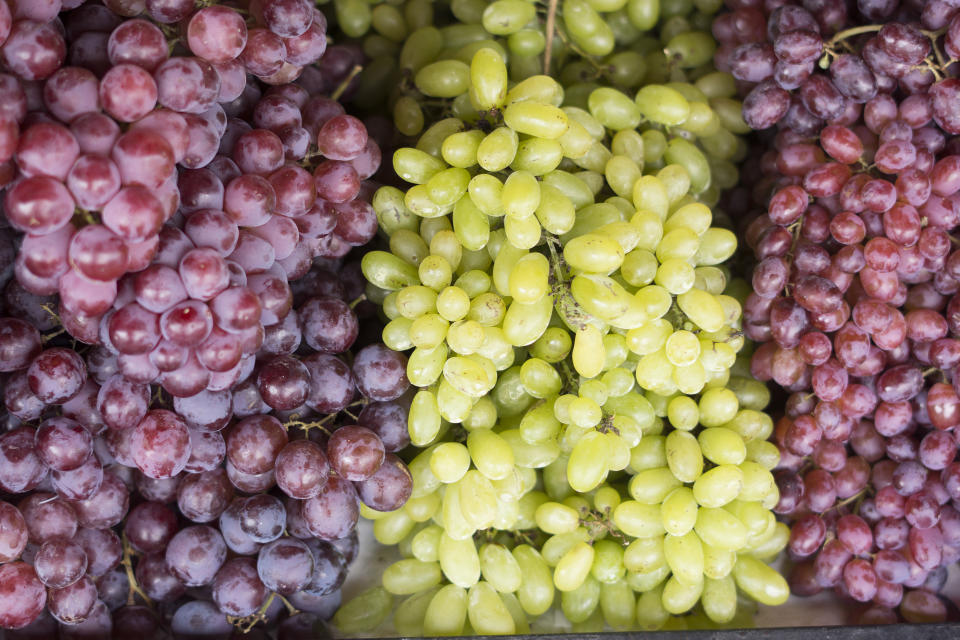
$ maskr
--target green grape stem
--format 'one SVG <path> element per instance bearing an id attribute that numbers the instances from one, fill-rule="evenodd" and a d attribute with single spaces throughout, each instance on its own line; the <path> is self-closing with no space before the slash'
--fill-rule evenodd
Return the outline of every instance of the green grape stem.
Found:
<path id="1" fill-rule="evenodd" d="M 363 65 L 355 65 L 350 72 L 330 96 L 332 100 L 338 101 L 345 91 L 346 91 L 350 84 L 363 69 Z"/>
<path id="2" fill-rule="evenodd" d="M 545 44 L 543 68 L 543 74 L 549 76 L 551 63 L 553 38 L 556 26 L 556 16 L 558 0 L 550 0 L 547 13 L 545 35 Z"/>

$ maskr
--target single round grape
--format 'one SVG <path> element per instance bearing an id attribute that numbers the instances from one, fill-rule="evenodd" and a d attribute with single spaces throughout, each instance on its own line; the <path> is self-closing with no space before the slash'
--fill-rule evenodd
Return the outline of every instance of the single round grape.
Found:
<path id="1" fill-rule="evenodd" d="M 93 450 L 93 439 L 90 433 L 74 420 L 60 417 L 48 419 L 41 424 L 36 431 L 35 438 L 35 449 L 38 456 L 47 466 L 56 471 L 71 471 L 81 466 L 89 457 Z"/>
<path id="2" fill-rule="evenodd" d="M 0 613 L 0 627 L 7 629 L 18 629 L 26 626 L 32 622 L 41 614 L 47 601 L 47 593 L 42 582 L 38 579 L 32 566 L 22 562 L 14 562 L 0 565 Z"/>
<path id="3" fill-rule="evenodd" d="M 303 502 L 301 513 L 311 533 L 321 539 L 332 540 L 348 536 L 354 529 L 359 517 L 359 507 L 357 493 L 352 483 L 337 476 L 330 476 L 320 494 Z"/>
<path id="4" fill-rule="evenodd" d="M 404 463 L 395 454 L 386 454 L 383 463 L 375 473 L 364 481 L 356 483 L 357 493 L 362 502 L 373 509 L 380 511 L 393 511 L 404 505 L 412 492 L 412 476 Z"/>
<path id="5" fill-rule="evenodd" d="M 333 432 L 327 445 L 327 453 L 332 467 L 340 476 L 355 482 L 364 481 L 374 475 L 383 463 L 385 458 L 385 450 L 382 440 L 371 430 L 362 426 L 344 426 Z"/>
<path id="6" fill-rule="evenodd" d="M 179 527 L 176 515 L 169 507 L 157 502 L 147 501 L 139 504 L 131 509 L 124 523 L 124 533 L 133 548 L 144 554 L 157 553 L 165 549 L 169 541 L 177 531 Z"/>
<path id="7" fill-rule="evenodd" d="M 310 583 L 314 573 L 314 557 L 306 543 L 295 538 L 284 537 L 268 543 L 259 550 L 257 561 L 257 572 L 264 584 L 270 590 L 288 596 L 304 588 Z"/>
<path id="8" fill-rule="evenodd" d="M 226 557 L 226 546 L 222 536 L 217 530 L 205 525 L 197 525 L 181 529 L 170 541 L 165 552 L 166 563 L 172 573 L 186 586 L 203 586 L 212 582 L 217 572 L 223 564 Z"/>
<path id="9" fill-rule="evenodd" d="M 317 496 L 322 490 L 329 476 L 329 463 L 323 449 L 317 444 L 309 440 L 295 440 L 287 444 L 277 455 L 275 463 L 275 472 L 276 482 L 280 489 L 289 496 L 300 500 L 304 500 Z"/>

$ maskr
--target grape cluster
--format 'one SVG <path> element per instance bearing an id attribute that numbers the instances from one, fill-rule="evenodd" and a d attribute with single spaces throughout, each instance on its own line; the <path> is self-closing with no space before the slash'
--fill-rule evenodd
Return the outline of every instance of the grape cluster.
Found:
<path id="1" fill-rule="evenodd" d="M 747 149 L 736 133 L 746 132 L 733 78 L 711 69 L 712 39 L 681 16 L 657 38 L 641 33 L 657 23 L 658 3 L 561 3 L 556 16 L 537 16 L 534 4 L 501 0 L 491 3 L 451 3 L 455 24 L 435 27 L 432 7 L 374 5 L 364 48 L 383 47 L 398 81 L 387 99 L 397 128 L 410 142 L 393 153 L 393 168 L 406 187 L 381 186 L 372 201 L 390 250 L 368 252 L 361 261 L 370 299 L 380 303 L 388 321 L 382 339 L 391 350 L 408 351 L 407 377 L 418 388 L 407 417 L 411 443 L 422 450 L 410 461 L 413 491 L 404 509 L 386 514 L 363 509 L 381 543 L 398 545 L 404 557 L 384 572 L 381 583 L 343 606 L 334 620 L 342 632 L 371 631 L 391 612 L 394 596 L 405 596 L 392 621 L 402 635 L 527 632 L 529 618 L 544 615 L 560 592 L 560 608 L 577 631 L 684 625 L 692 608 L 709 624 L 729 624 L 737 613 L 737 590 L 770 605 L 786 599 L 787 583 L 765 563 L 787 544 L 788 530 L 769 511 L 780 498 L 771 471 L 778 461 L 777 447 L 765 442 L 775 424 L 762 412 L 770 396 L 736 357 L 743 346 L 738 292 L 725 265 L 738 244 L 732 231 L 713 225 L 712 205 L 738 180 L 735 163 Z M 544 20 L 556 19 L 562 38 L 548 59 L 565 84 L 543 73 Z M 337 4 L 340 27 L 355 37 L 367 31 L 360 22 L 345 26 L 348 4 Z M 638 50 L 617 58 L 616 38 L 635 44 Z M 367 99 L 364 69 L 354 97 Z"/>
<path id="2" fill-rule="evenodd" d="M 956 439 L 958 328 L 954 317 L 959 287 L 951 234 L 958 225 L 956 193 L 960 190 L 956 83 L 947 59 L 954 56 L 960 16 L 949 3 L 901 3 L 809 1 L 778 6 L 738 5 L 716 19 L 713 32 L 721 43 L 715 59 L 742 83 L 745 121 L 755 129 L 769 129 L 757 139 L 771 146 L 758 153 L 750 187 L 730 196 L 730 204 L 744 214 L 743 233 L 757 260 L 744 313 L 744 332 L 760 344 L 751 363 L 757 380 L 771 380 L 790 393 L 774 434 L 782 453 L 777 511 L 793 523 L 789 552 L 796 562 L 791 579 L 794 592 L 806 596 L 827 588 L 866 606 L 858 615 L 868 622 L 944 620 L 947 608 L 937 595 L 958 556 Z"/>
<path id="3" fill-rule="evenodd" d="M 314 621 L 331 616 L 339 603 L 339 588 L 356 553 L 359 504 L 386 512 L 401 508 L 412 490 L 411 475 L 396 453 L 408 444 L 406 359 L 367 337 L 374 307 L 366 301 L 358 252 L 377 232 L 377 217 L 369 201 L 381 151 L 365 126 L 337 101 L 350 74 L 325 71 L 315 64 L 326 51 L 326 18 L 306 0 L 253 0 L 242 7 L 178 1 L 40 2 L 0 1 L 0 183 L 4 192 L 0 222 L 0 370 L 4 425 L 0 438 L 0 627 L 44 637 L 128 636 L 162 629 L 175 634 L 245 630 L 264 620 L 310 638 Z"/>

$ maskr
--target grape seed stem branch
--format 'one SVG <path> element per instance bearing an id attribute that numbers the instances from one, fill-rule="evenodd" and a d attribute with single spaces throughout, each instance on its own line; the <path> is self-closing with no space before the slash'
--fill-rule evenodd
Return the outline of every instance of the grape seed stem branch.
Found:
<path id="1" fill-rule="evenodd" d="M 547 13 L 545 34 L 546 38 L 544 54 L 543 73 L 549 77 L 550 71 L 554 33 L 556 24 L 556 15 L 558 0 L 550 0 Z"/>
<path id="2" fill-rule="evenodd" d="M 278 594 L 272 592 L 256 612 L 245 617 L 227 616 L 227 621 L 240 631 L 243 635 L 249 633 L 258 623 L 267 621 L 266 612 L 273 601 Z"/>
<path id="3" fill-rule="evenodd" d="M 826 43 L 826 48 L 830 48 L 836 45 L 842 41 L 862 34 L 876 32 L 880 30 L 884 25 L 880 25 L 873 24 L 871 25 L 864 25 L 844 30 L 837 33 Z"/>
<path id="4" fill-rule="evenodd" d="M 331 95 L 331 99 L 338 102 L 342 95 L 347 89 L 355 77 L 363 70 L 363 66 L 358 64 L 353 67 L 350 72 Z"/>
<path id="5" fill-rule="evenodd" d="M 329 436 L 331 435 L 331 432 L 323 426 L 331 421 L 338 415 L 335 413 L 326 416 L 318 421 L 307 422 L 296 419 L 288 420 L 284 425 L 285 429 L 299 428 L 306 432 L 314 428 L 319 429 Z"/>
<path id="6" fill-rule="evenodd" d="M 127 605 L 136 605 L 135 596 L 139 595 L 151 609 L 154 606 L 151 600 L 142 589 L 136 580 L 132 565 L 132 559 L 134 552 L 124 531 L 122 535 L 122 544 L 123 554 L 121 563 L 124 568 L 129 584 L 128 588 Z"/>

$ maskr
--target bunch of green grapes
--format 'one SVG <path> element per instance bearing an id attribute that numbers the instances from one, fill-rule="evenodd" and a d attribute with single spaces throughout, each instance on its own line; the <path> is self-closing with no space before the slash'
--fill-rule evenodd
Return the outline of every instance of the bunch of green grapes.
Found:
<path id="1" fill-rule="evenodd" d="M 423 450 L 410 461 L 414 493 L 403 509 L 386 514 L 364 510 L 380 543 L 399 545 L 405 558 L 385 571 L 382 586 L 345 605 L 336 619 L 343 630 L 357 629 L 397 596 L 408 596 L 393 618 L 403 635 L 516 633 L 552 607 L 557 593 L 565 617 L 578 625 L 658 628 L 695 607 L 713 624 L 730 623 L 737 612 L 737 589 L 763 604 L 777 604 L 787 597 L 786 582 L 762 561 L 777 555 L 789 536 L 770 511 L 779 498 L 770 470 L 779 462 L 776 447 L 766 442 L 774 424 L 762 410 L 770 398 L 764 386 L 749 377 L 741 357 L 740 302 L 723 264 L 737 248 L 734 234 L 713 224 L 717 158 L 709 146 L 724 122 L 709 99 L 733 94 L 728 75 L 712 74 L 692 83 L 646 85 L 632 98 L 615 88 L 597 87 L 586 96 L 586 108 L 568 105 L 562 85 L 546 75 L 511 84 L 503 55 L 491 46 L 474 51 L 462 82 L 454 65 L 430 70 L 437 84 L 450 83 L 447 97 L 477 117 L 442 119 L 422 133 L 415 147 L 401 148 L 392 157 L 396 174 L 411 185 L 406 191 L 383 186 L 372 202 L 391 251 L 370 251 L 362 261 L 370 298 L 380 302 L 388 320 L 382 340 L 394 350 L 410 351 L 407 376 L 418 388 L 407 420 L 412 443 Z"/>
<path id="2" fill-rule="evenodd" d="M 328 14 L 334 31 L 348 38 L 359 39 L 367 61 L 359 79 L 356 103 L 381 112 L 384 101 L 393 115 L 396 127 L 405 136 L 417 136 L 440 111 L 466 120 L 476 116 L 466 98 L 448 105 L 437 102 L 459 97 L 458 86 L 464 82 L 464 65 L 469 65 L 476 50 L 494 48 L 508 63 L 509 78 L 516 82 L 545 72 L 545 53 L 550 39 L 550 69 L 567 89 L 567 104 L 585 108 L 588 95 L 598 86 L 611 86 L 630 92 L 646 84 L 693 80 L 714 72 L 712 59 L 716 44 L 709 30 L 713 15 L 723 4 L 716 0 L 558 0 L 554 21 L 548 20 L 549 3 L 524 0 L 453 0 L 449 2 L 418 0 L 375 2 L 368 0 L 335 0 Z M 724 104 L 731 119 L 740 120 L 734 104 Z M 749 130 L 741 124 L 737 132 L 744 133 Z"/>

